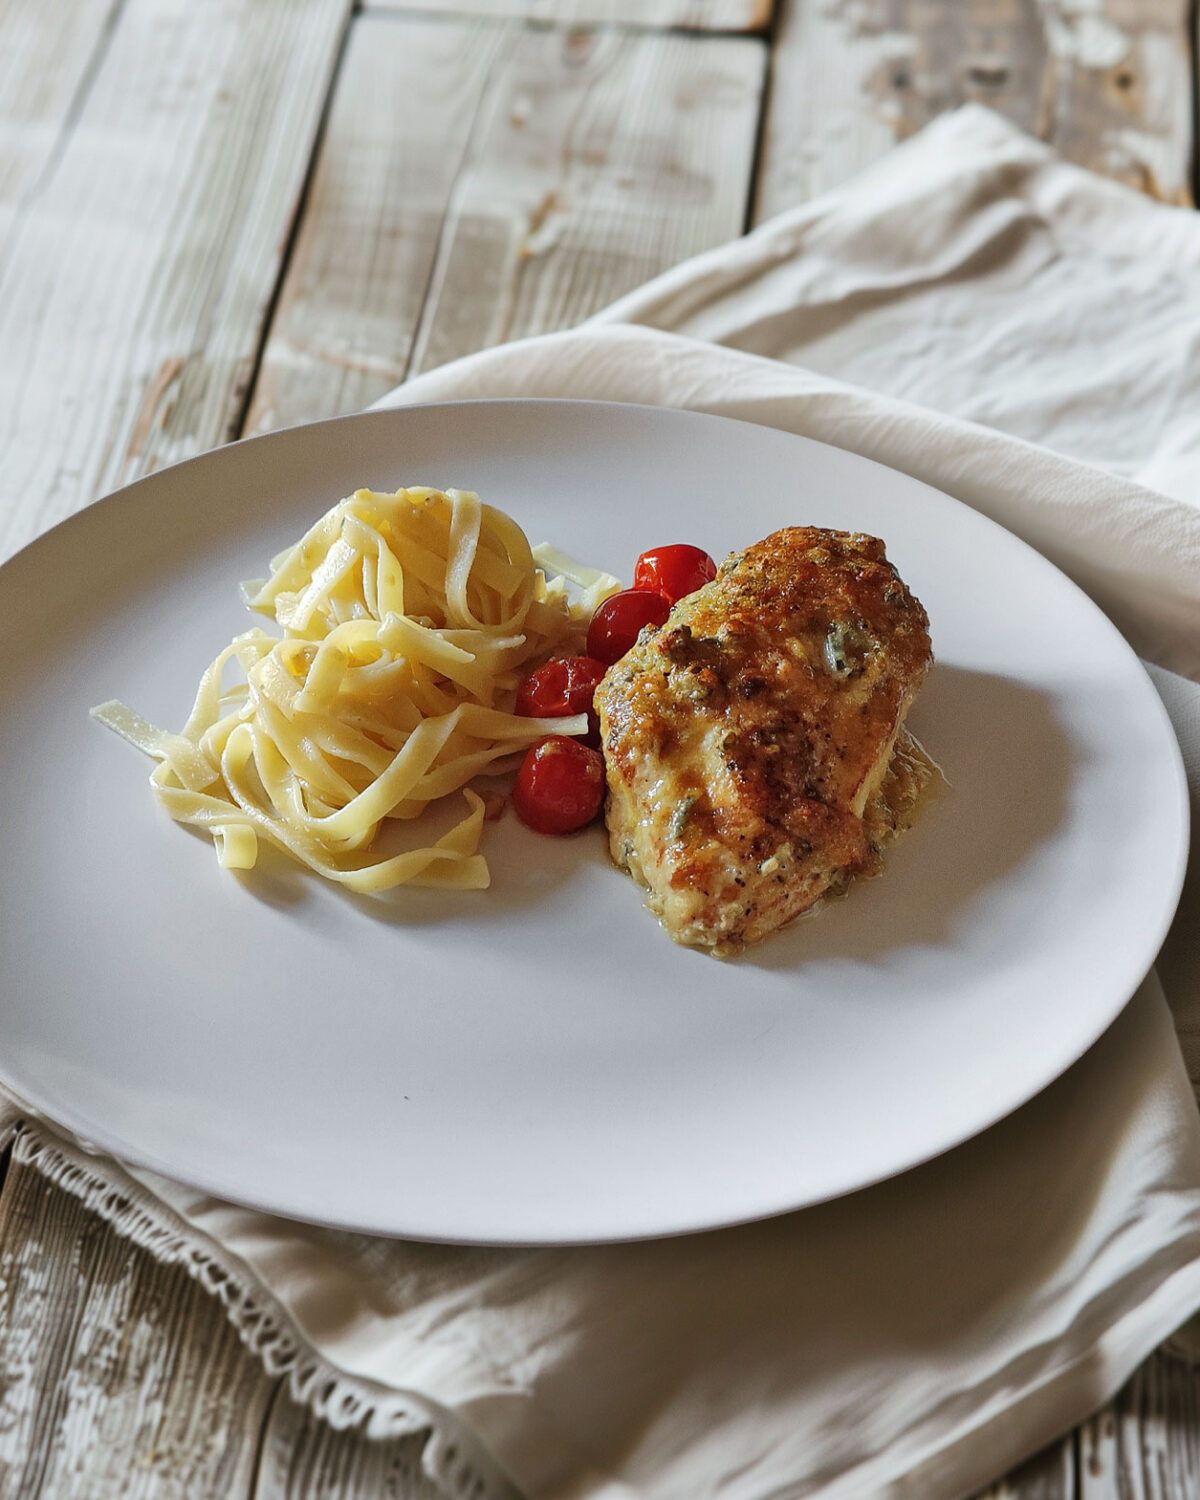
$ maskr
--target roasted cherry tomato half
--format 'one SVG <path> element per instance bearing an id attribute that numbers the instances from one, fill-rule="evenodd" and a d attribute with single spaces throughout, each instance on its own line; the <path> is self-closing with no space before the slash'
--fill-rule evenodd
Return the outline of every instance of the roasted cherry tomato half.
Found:
<path id="1" fill-rule="evenodd" d="M 588 656 L 572 656 L 548 661 L 527 676 L 518 689 L 515 710 L 518 715 L 530 717 L 562 717 L 584 713 L 588 714 L 589 730 L 585 742 L 599 746 L 599 722 L 593 706 L 595 688 L 608 669 L 604 662 Z"/>
<path id="2" fill-rule="evenodd" d="M 604 758 L 600 753 L 568 736 L 551 735 L 529 750 L 518 772 L 512 796 L 513 805 L 520 819 L 534 831 L 550 834 L 563 834 L 583 827 L 595 819 L 603 803 L 605 784 Z"/>
<path id="3" fill-rule="evenodd" d="M 647 590 L 661 593 L 672 605 L 716 577 L 717 566 L 712 557 L 700 548 L 686 544 L 676 544 L 650 550 L 641 554 L 635 567 L 633 586 L 634 590 Z"/>
<path id="4" fill-rule="evenodd" d="M 629 589 L 613 595 L 599 606 L 592 617 L 587 636 L 588 655 L 610 665 L 626 654 L 635 643 L 641 630 L 648 625 L 657 627 L 665 623 L 670 612 L 670 603 L 663 594 L 642 589 Z"/>

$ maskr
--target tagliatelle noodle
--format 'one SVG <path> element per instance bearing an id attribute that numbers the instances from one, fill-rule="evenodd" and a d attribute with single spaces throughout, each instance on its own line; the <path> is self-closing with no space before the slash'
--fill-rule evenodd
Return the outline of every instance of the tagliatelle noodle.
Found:
<path id="1" fill-rule="evenodd" d="M 511 711 L 523 675 L 551 656 L 579 649 L 596 604 L 621 587 L 612 576 L 582 567 L 550 548 L 532 549 L 519 525 L 469 492 L 411 487 L 388 495 L 361 489 L 328 512 L 296 544 L 273 559 L 269 579 L 243 586 L 248 607 L 276 621 L 282 637 L 254 628 L 232 640 L 202 674 L 192 711 L 180 734 L 163 731 L 116 701 L 95 708 L 92 714 L 158 761 L 150 782 L 171 817 L 210 832 L 223 867 L 253 867 L 263 838 L 323 875 L 359 892 L 377 892 L 404 883 L 475 889 L 488 885 L 488 868 L 478 849 L 485 804 L 466 784 L 479 773 L 511 770 L 527 748 L 548 733 L 584 733 L 587 717 L 530 720 Z M 461 789 L 469 807 L 466 815 L 434 843 L 383 856 L 372 848 L 385 822 L 416 818 L 433 802 Z M 245 680 L 226 685 L 226 671 L 235 663 Z"/>

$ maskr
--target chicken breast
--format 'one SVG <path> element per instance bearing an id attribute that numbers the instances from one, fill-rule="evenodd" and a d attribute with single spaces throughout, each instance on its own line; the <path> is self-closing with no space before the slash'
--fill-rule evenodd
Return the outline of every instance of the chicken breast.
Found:
<path id="1" fill-rule="evenodd" d="M 930 764 L 901 728 L 932 659 L 927 616 L 886 558 L 883 542 L 870 536 L 815 528 L 787 528 L 727 559 L 714 581 L 678 603 L 664 626 L 649 633 L 606 674 L 596 693 L 608 777 L 607 821 L 613 860 L 647 888 L 647 903 L 673 939 L 726 957 L 784 925 L 857 874 L 876 872 L 881 847 L 908 823 Z"/>

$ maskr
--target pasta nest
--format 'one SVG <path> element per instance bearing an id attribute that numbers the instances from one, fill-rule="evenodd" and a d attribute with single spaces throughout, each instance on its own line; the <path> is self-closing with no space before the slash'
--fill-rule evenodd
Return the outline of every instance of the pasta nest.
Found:
<path id="1" fill-rule="evenodd" d="M 242 586 L 247 606 L 279 626 L 281 636 L 256 627 L 236 637 L 203 672 L 189 719 L 178 734 L 158 729 L 120 703 L 106 703 L 92 713 L 158 760 L 150 782 L 171 817 L 211 833 L 222 866 L 252 868 L 263 839 L 330 879 L 359 892 L 379 892 L 403 883 L 471 889 L 487 887 L 490 872 L 478 849 L 486 803 L 468 784 L 478 775 L 512 769 L 526 749 L 548 733 L 583 733 L 587 716 L 550 720 L 516 716 L 512 707 L 521 677 L 544 660 L 579 648 L 594 608 L 621 584 L 546 547 L 533 548 L 516 522 L 471 492 L 418 487 L 387 494 L 361 489 L 332 508 L 295 544 L 272 560 L 269 578 Z M 432 803 L 461 789 L 469 806 L 466 815 L 436 841 L 382 855 L 374 847 L 386 820 L 415 820 Z M 229 667 L 240 668 L 241 680 L 226 684 Z"/>

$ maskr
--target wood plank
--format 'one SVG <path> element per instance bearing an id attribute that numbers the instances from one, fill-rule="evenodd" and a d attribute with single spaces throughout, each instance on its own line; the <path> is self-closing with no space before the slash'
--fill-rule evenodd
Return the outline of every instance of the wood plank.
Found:
<path id="1" fill-rule="evenodd" d="M 0 1495 L 65 1500 L 231 1500 L 250 1494 L 260 1431 L 276 1385 L 239 1341 L 219 1303 L 180 1268 L 164 1269 L 149 1253 L 121 1238 L 77 1200 L 17 1160 L 10 1166 L 0 1202 Z"/>
<path id="2" fill-rule="evenodd" d="M 0 252 L 19 208 L 31 197 L 56 153 L 107 40 L 107 34 L 120 0 L 81 0 L 68 7 L 48 7 L 43 0 L 0 0 Z"/>
<path id="3" fill-rule="evenodd" d="M 81 112 L 35 199 L 18 217 L 0 273 L 0 550 L 8 551 L 102 492 L 166 463 L 212 446 L 235 432 L 351 0 L 228 0 L 197 7 L 170 0 L 126 0 Z"/>
<path id="4" fill-rule="evenodd" d="M 271 327 L 245 430 L 254 432 L 362 408 L 409 374 L 499 341 L 570 326 L 676 261 L 740 233 L 748 195 L 766 48 L 752 39 L 529 29 L 521 25 L 364 16 L 355 21 L 311 194 Z M 410 93 L 410 79 L 434 82 Z"/>
<path id="5" fill-rule="evenodd" d="M 972 97 L 1003 111 L 1024 129 L 1036 131 L 1045 58 L 1035 0 L 870 0 L 853 10 L 842 4 L 828 6 L 817 0 L 785 0 L 776 39 L 773 79 L 766 119 L 755 216 L 756 222 L 827 190 L 857 173 L 941 111 Z"/>
<path id="6" fill-rule="evenodd" d="M 1080 1429 L 1080 1500 L 1187 1500 L 1200 1494 L 1200 1369 L 1194 1363 L 1161 1349 L 1143 1364 L 1115 1399 Z"/>
<path id="7" fill-rule="evenodd" d="M 271 1409 L 262 1443 L 253 1500 L 445 1500 L 445 1492 L 422 1471 L 421 1460 L 425 1439 L 421 1434 L 389 1439 L 369 1439 L 356 1429 L 337 1431 L 294 1401 L 283 1389 Z"/>
<path id="8" fill-rule="evenodd" d="M 1189 57 L 1187 0 L 1105 0 L 1101 13 L 1091 16 L 1085 10 L 1066 20 L 1045 0 L 1042 8 L 1050 58 L 1048 121 L 1045 136 L 1066 158 L 1110 176 L 1168 203 L 1191 204 L 1191 66 Z"/>
<path id="9" fill-rule="evenodd" d="M 672 28 L 733 32 L 760 31 L 769 25 L 776 0 L 366 0 L 367 9 L 420 11 L 447 14 L 514 17 L 568 25 L 621 24 L 661 29 Z"/>
<path id="10" fill-rule="evenodd" d="M 245 428 L 247 434 L 363 409 L 403 379 L 432 268 L 445 211 L 487 77 L 509 32 L 503 25 L 364 15 L 353 21 L 313 182 L 268 337 Z"/>
<path id="11" fill-rule="evenodd" d="M 1098 0 L 1095 6 L 1064 7 L 1055 0 L 875 0 L 827 5 L 821 0 L 784 0 L 776 42 L 774 80 L 767 115 L 755 217 L 756 223 L 846 180 L 938 114 L 969 100 L 986 104 L 1054 146 L 1066 158 L 1173 202 L 1190 202 L 1191 89 L 1186 26 L 1187 0 Z"/>
<path id="12" fill-rule="evenodd" d="M 520 29 L 497 69 L 477 119 L 466 164 L 455 187 L 410 367 L 411 374 L 496 343 L 571 326 L 670 265 L 741 232 L 749 189 L 765 61 L 765 45 L 750 38 L 708 38 L 672 33 Z"/>

